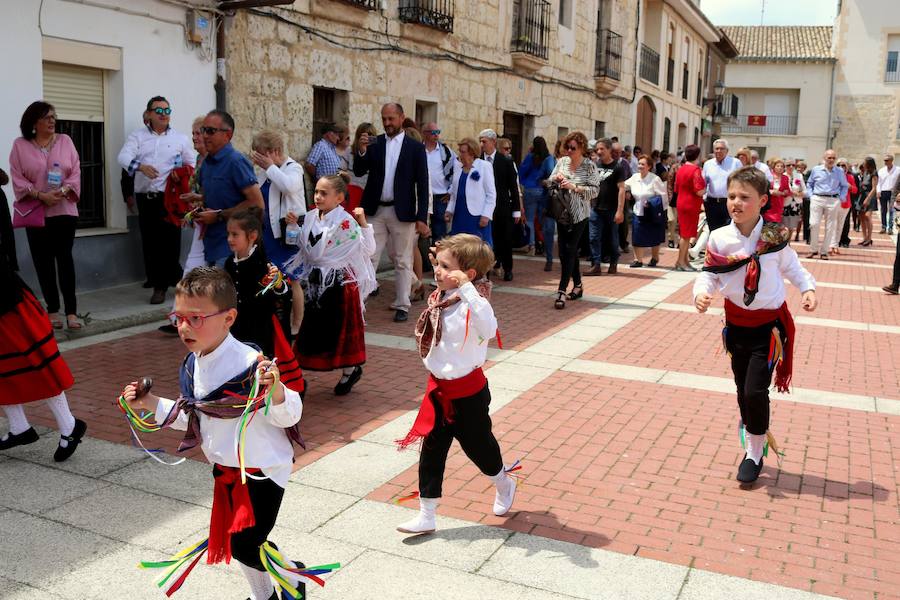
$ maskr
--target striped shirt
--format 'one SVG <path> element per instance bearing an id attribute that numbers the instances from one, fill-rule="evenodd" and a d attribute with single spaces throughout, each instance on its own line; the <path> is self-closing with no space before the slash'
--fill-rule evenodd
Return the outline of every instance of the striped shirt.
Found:
<path id="1" fill-rule="evenodd" d="M 595 198 L 599 192 L 600 178 L 596 165 L 587 158 L 583 158 L 580 165 L 573 174 L 571 167 L 571 158 L 562 156 L 557 163 L 550 177 L 552 181 L 559 172 L 567 179 L 583 190 L 579 194 L 571 190 L 567 191 L 571 200 L 570 207 L 573 223 L 577 223 L 589 217 L 591 200 Z"/>

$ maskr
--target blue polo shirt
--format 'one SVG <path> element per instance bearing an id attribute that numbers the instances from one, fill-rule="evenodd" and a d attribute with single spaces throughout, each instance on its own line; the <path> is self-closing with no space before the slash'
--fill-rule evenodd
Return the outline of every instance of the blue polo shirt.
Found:
<path id="1" fill-rule="evenodd" d="M 200 183 L 203 193 L 205 206 L 212 209 L 230 209 L 245 200 L 242 190 L 258 182 L 251 162 L 229 143 L 215 153 L 207 155 L 200 170 Z M 204 238 L 204 251 L 206 262 L 211 263 L 228 256 L 230 252 L 227 243 L 227 231 L 225 222 L 217 222 L 207 226 Z"/>

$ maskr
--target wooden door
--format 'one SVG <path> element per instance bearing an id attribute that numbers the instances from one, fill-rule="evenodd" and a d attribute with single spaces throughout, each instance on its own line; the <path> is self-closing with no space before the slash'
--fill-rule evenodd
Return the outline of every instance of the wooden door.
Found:
<path id="1" fill-rule="evenodd" d="M 641 147 L 645 152 L 649 153 L 654 148 L 654 136 L 655 108 L 652 102 L 648 97 L 644 96 L 638 103 L 637 107 L 636 130 L 634 144 Z"/>
<path id="2" fill-rule="evenodd" d="M 523 155 L 524 115 L 516 113 L 508 112 L 504 111 L 503 118 L 503 132 L 500 136 L 510 139 L 512 143 L 512 156 L 517 164 L 521 163 Z"/>

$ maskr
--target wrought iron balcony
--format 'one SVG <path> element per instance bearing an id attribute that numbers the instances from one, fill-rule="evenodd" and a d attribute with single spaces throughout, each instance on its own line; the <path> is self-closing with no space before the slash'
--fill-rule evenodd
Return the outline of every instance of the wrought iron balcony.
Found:
<path id="1" fill-rule="evenodd" d="M 368 10 L 376 10 L 378 7 L 378 0 L 339 0 L 344 3 L 353 5 Z"/>
<path id="2" fill-rule="evenodd" d="M 399 19 L 404 22 L 418 24 L 447 32 L 453 32 L 455 0 L 400 0 L 399 11 Z"/>
<path id="3" fill-rule="evenodd" d="M 550 28 L 550 3 L 546 0 L 516 0 L 513 5 L 513 34 L 511 48 L 511 52 L 522 52 L 545 60 L 549 57 L 548 47 Z"/>
<path id="4" fill-rule="evenodd" d="M 640 51 L 640 77 L 656 85 L 659 85 L 659 79 L 660 57 L 659 53 L 642 43 Z"/>
<path id="5" fill-rule="evenodd" d="M 794 115 L 739 115 L 727 121 L 721 121 L 721 133 L 726 134 L 782 135 L 796 135 L 798 117 Z"/>
<path id="6" fill-rule="evenodd" d="M 622 45 L 622 39 L 621 35 L 605 28 L 598 30 L 595 63 L 595 77 L 608 77 L 618 81 L 621 77 Z"/>

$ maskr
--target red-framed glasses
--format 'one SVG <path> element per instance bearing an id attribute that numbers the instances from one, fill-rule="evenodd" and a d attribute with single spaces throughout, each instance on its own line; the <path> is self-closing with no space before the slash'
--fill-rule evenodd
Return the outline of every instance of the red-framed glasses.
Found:
<path id="1" fill-rule="evenodd" d="M 174 311 L 168 314 L 168 318 L 174 321 L 176 326 L 180 326 L 181 324 L 186 322 L 192 329 L 198 329 L 202 327 L 206 319 L 220 315 L 227 312 L 230 309 L 226 309 L 207 315 L 182 315 Z"/>

